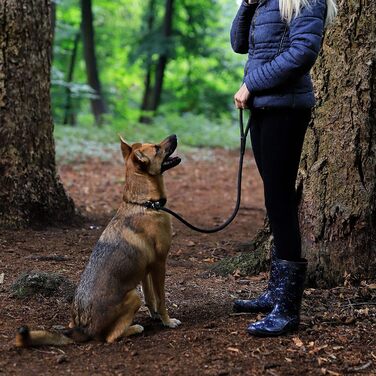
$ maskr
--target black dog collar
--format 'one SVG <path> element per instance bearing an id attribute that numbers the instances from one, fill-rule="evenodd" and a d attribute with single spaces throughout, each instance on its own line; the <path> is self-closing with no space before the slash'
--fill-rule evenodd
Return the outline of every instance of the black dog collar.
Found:
<path id="1" fill-rule="evenodd" d="M 162 198 L 160 199 L 155 201 L 151 200 L 141 203 L 135 202 L 129 202 L 129 203 L 142 206 L 149 209 L 157 210 L 157 211 L 164 207 L 167 201 L 167 199 L 166 198 Z"/>

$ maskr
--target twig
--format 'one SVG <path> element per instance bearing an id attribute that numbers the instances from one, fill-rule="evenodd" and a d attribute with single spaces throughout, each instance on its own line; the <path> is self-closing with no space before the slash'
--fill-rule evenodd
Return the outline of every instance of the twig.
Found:
<path id="1" fill-rule="evenodd" d="M 372 361 L 369 361 L 363 365 L 357 367 L 349 368 L 348 367 L 348 371 L 355 371 L 355 372 L 364 370 L 368 368 L 372 365 Z"/>
<path id="2" fill-rule="evenodd" d="M 375 303 L 371 302 L 363 302 L 361 303 L 351 303 L 347 305 L 342 305 L 343 308 L 351 307 L 352 308 L 356 306 L 371 305 L 376 305 L 376 301 Z"/>
<path id="3" fill-rule="evenodd" d="M 253 313 L 245 312 L 239 312 L 237 313 L 230 313 L 229 316 L 241 316 L 250 315 Z"/>

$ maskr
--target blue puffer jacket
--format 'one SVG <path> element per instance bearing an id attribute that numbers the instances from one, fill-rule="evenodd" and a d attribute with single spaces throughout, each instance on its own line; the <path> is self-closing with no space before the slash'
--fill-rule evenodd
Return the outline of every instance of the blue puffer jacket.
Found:
<path id="1" fill-rule="evenodd" d="M 278 0 L 259 0 L 258 5 L 249 5 L 243 1 L 234 20 L 231 30 L 231 42 L 233 50 L 238 53 L 248 53 L 248 60 L 245 67 L 244 76 L 244 82 L 251 94 L 250 106 L 258 108 L 269 107 L 309 108 L 314 106 L 315 102 L 311 78 L 309 72 L 317 57 L 321 46 L 326 14 L 326 0 L 312 0 L 310 5 L 302 8 L 299 16 L 293 19 L 289 25 L 281 19 Z"/>

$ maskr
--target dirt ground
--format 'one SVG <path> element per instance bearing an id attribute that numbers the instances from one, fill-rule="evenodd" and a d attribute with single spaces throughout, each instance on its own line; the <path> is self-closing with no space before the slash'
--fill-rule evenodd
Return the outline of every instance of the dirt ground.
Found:
<path id="1" fill-rule="evenodd" d="M 4 281 L 0 283 L 0 374 L 13 375 L 266 375 L 376 375 L 376 281 L 365 281 L 357 288 L 348 284 L 331 290 L 306 289 L 302 312 L 302 324 L 299 332 L 279 338 L 251 338 L 246 331 L 247 324 L 262 316 L 232 314 L 232 302 L 234 298 L 252 296 L 262 291 L 266 283 L 266 274 L 252 277 L 235 274 L 225 277 L 217 277 L 208 273 L 211 265 L 226 256 L 238 254 L 252 238 L 262 224 L 264 215 L 262 188 L 252 157 L 247 155 L 242 206 L 236 221 L 227 229 L 217 234 L 205 235 L 194 233 L 174 220 L 174 233 L 166 284 L 168 305 L 171 316 L 182 320 L 182 325 L 176 329 L 166 329 L 147 317 L 145 310 L 141 309 L 135 320 L 146 328 L 143 334 L 122 340 L 115 344 L 89 343 L 58 348 L 46 347 L 31 349 L 17 349 L 12 345 L 16 328 L 26 323 L 33 328 L 49 329 L 57 325 L 67 325 L 69 318 L 69 303 L 61 296 L 15 299 L 10 292 L 10 286 L 22 272 L 29 270 L 56 271 L 76 284 L 93 246 L 120 202 L 123 182 L 121 161 L 118 152 L 110 163 L 93 160 L 60 166 L 60 174 L 65 186 L 80 209 L 89 218 L 80 227 L 52 228 L 0 233 L 0 276 L 4 272 Z M 165 180 L 168 192 L 168 206 L 178 211 L 197 224 L 207 226 L 220 223 L 231 211 L 234 202 L 237 161 L 237 153 L 223 150 L 200 150 L 185 155 L 180 166 L 166 173 Z"/>

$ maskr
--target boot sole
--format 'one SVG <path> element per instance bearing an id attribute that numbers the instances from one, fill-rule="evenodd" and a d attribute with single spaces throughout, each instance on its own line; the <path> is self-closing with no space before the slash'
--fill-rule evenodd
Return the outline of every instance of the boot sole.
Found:
<path id="1" fill-rule="evenodd" d="M 247 330 L 248 334 L 249 334 L 256 337 L 276 337 L 294 333 L 294 332 L 298 331 L 298 327 L 292 327 L 294 328 L 290 328 L 282 330 L 278 332 L 269 332 L 257 331 L 253 331 Z"/>

